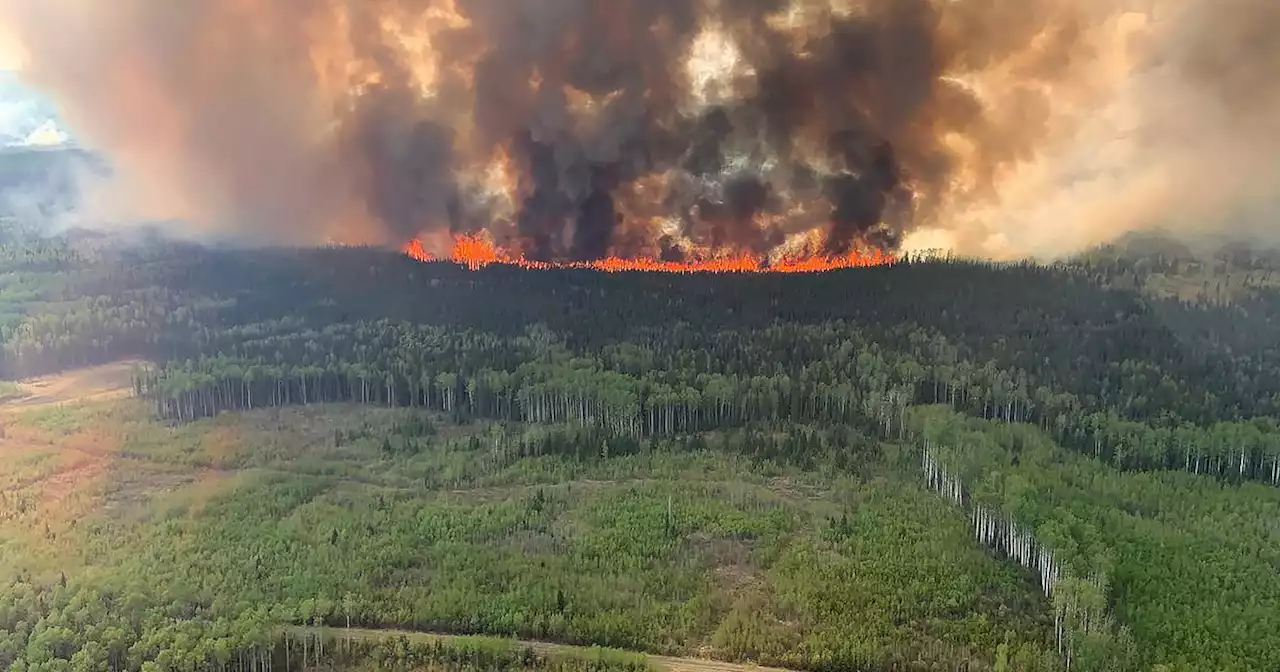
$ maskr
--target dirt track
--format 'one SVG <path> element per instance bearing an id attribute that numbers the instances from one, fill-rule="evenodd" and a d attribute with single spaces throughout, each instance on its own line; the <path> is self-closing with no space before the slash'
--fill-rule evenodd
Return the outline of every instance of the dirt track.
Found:
<path id="1" fill-rule="evenodd" d="M 109 400 L 129 395 L 131 385 L 131 375 L 134 367 L 144 363 L 135 361 L 123 361 L 109 364 L 73 370 L 20 382 L 19 386 L 26 396 L 0 403 L 0 409 L 11 410 L 26 410 L 68 403 Z"/>
<path id="2" fill-rule="evenodd" d="M 660 656 L 628 652 L 643 656 L 654 668 L 674 672 L 791 672 L 780 668 L 765 667 L 751 664 L 722 662 L 706 659 Z M 381 630 L 357 628 L 316 628 L 295 626 L 287 629 L 294 634 L 313 634 L 321 632 L 336 639 L 380 639 L 402 635 L 413 641 L 454 640 L 466 638 L 451 635 L 400 630 Z M 567 656 L 588 654 L 591 649 L 584 647 L 546 642 L 518 640 L 513 643 L 519 646 L 526 646 L 541 654 Z"/>

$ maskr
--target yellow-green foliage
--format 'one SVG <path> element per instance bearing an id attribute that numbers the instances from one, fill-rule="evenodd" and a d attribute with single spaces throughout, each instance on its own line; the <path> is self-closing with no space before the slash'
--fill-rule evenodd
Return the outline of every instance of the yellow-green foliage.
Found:
<path id="1" fill-rule="evenodd" d="M 1030 578 L 973 545 L 964 516 L 918 486 L 914 473 L 900 471 L 894 458 L 867 454 L 882 476 L 872 479 L 830 476 L 734 455 L 733 437 L 712 437 L 696 446 L 682 441 L 655 442 L 634 455 L 580 459 L 554 454 L 493 461 L 494 425 L 455 426 L 422 412 L 329 406 L 230 414 L 176 427 L 147 420 L 134 399 L 100 407 L 45 411 L 22 419 L 30 431 L 71 439 L 88 430 L 119 437 L 93 497 L 94 509 L 60 532 L 59 553 L 75 552 L 79 562 L 48 573 L 49 555 L 9 548 L 0 571 L 22 578 L 0 597 L 0 615 L 31 609 L 36 595 L 50 590 L 55 615 L 67 599 L 93 602 L 96 622 L 148 623 L 146 636 L 164 638 L 185 627 L 198 642 L 222 621 L 252 637 L 257 628 L 322 624 L 499 635 L 671 654 L 708 653 L 723 657 L 808 668 L 829 661 L 878 666 L 909 656 L 941 662 L 967 657 L 988 661 L 1011 631 L 1020 647 L 1048 644 L 1047 605 L 1037 599 Z M 14 630 L 7 660 L 31 655 L 32 621 L 21 619 L 3 625 Z M 410 453 L 397 447 L 423 431 L 414 418 L 428 417 L 435 433 Z M 86 645 L 73 631 L 64 645 L 71 653 Z M 629 661 L 603 654 L 605 666 L 620 667 Z M 130 654 L 140 662 L 150 655 L 145 645 Z M 181 613 L 179 621 L 151 618 L 163 613 Z"/>

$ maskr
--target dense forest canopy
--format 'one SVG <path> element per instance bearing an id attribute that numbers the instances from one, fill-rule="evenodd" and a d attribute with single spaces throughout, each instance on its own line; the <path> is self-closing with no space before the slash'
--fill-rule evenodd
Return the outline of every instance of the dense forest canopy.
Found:
<path id="1" fill-rule="evenodd" d="M 280 420 L 304 407 L 394 414 L 392 423 L 355 423 L 313 440 L 326 451 L 280 456 L 277 440 L 240 460 L 272 474 L 254 499 L 229 495 L 206 509 L 198 542 L 183 542 L 230 599 L 183 598 L 165 606 L 202 638 L 234 621 L 260 640 L 229 639 L 242 664 L 295 666 L 283 656 L 313 636 L 273 626 L 359 626 L 515 636 L 683 654 L 704 638 L 718 656 L 807 669 L 1268 669 L 1279 665 L 1280 535 L 1255 521 L 1276 512 L 1280 481 L 1279 257 L 1258 247 L 1226 246 L 1204 253 L 1159 237 L 1133 238 L 1054 265 L 907 258 L 893 265 L 810 274 L 677 274 L 488 266 L 474 271 L 373 248 L 233 248 L 176 242 L 154 233 L 41 235 L 10 222 L 0 232 L 0 379 L 15 380 L 124 359 L 147 361 L 132 375 L 133 399 L 106 418 L 126 418 L 133 443 L 153 432 L 201 433 L 270 411 Z M 460 509 L 417 497 L 541 474 L 539 484 L 672 464 L 705 458 L 743 478 L 778 470 L 846 493 L 847 501 L 821 513 L 736 495 L 727 510 L 695 478 L 684 491 L 645 485 L 593 499 L 578 486 Z M 76 602 L 108 587 L 65 575 L 49 583 L 23 573 L 0 601 L 0 622 L 19 634 L 0 643 L 0 659 L 28 670 L 53 669 L 91 646 L 71 633 L 43 654 L 35 641 Z M 732 608 L 719 607 L 686 557 L 686 543 L 727 532 L 726 544 L 752 543 L 768 569 L 765 592 Z M 292 563 L 306 544 L 271 554 L 213 560 L 219 548 L 297 516 L 318 516 L 333 532 L 317 548 L 365 548 L 366 556 Z M 551 576 L 582 574 L 584 581 L 536 596 L 539 570 L 493 555 L 514 531 L 546 540 Z M 163 630 L 140 603 L 124 609 L 108 600 L 98 618 L 135 643 Z M 350 472 L 372 479 L 404 480 L 401 489 L 347 496 L 314 480 Z M 123 645 L 106 656 L 110 669 L 143 669 L 166 646 Z M 303 573 L 314 586 L 344 586 L 323 610 L 275 581 Z M 625 530 L 623 537 L 560 537 L 555 516 L 573 514 L 588 528 Z M 654 583 L 614 599 L 586 585 L 626 573 Z M 497 573 L 485 582 L 454 565 L 451 543 Z M 173 522 L 156 539 L 195 534 Z M 233 664 L 207 651 L 194 657 L 209 666 Z M 1194 568 L 1203 566 L 1219 592 L 1205 590 Z M 522 588 L 493 592 L 499 574 Z M 790 617 L 759 621 L 750 607 Z M 508 518 L 513 527 L 469 535 Z M 442 666 L 447 655 L 436 650 L 420 654 Z M 473 602 L 438 596 L 472 590 Z M 569 664 L 528 658 L 529 668 Z M 438 583 L 452 572 L 472 583 Z M 839 630 L 836 614 L 862 629 Z"/>

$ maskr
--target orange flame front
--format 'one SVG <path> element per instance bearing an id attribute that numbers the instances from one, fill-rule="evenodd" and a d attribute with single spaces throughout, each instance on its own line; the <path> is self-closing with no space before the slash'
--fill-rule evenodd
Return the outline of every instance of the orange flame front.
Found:
<path id="1" fill-rule="evenodd" d="M 590 269 L 605 272 L 643 271 L 673 273 L 737 273 L 760 272 L 785 273 L 814 273 L 846 268 L 869 267 L 889 264 L 896 261 L 896 257 L 877 249 L 866 251 L 855 250 L 843 255 L 830 257 L 812 256 L 768 262 L 764 258 L 748 254 L 712 259 L 688 261 L 664 261 L 647 258 L 628 259 L 612 257 L 582 262 L 547 262 L 528 260 L 519 255 L 507 254 L 482 237 L 462 234 L 454 237 L 453 248 L 448 258 L 439 258 L 428 252 L 419 239 L 410 240 L 401 250 L 408 256 L 422 262 L 452 262 L 473 270 L 492 264 L 505 264 L 530 269 L 571 268 Z"/>

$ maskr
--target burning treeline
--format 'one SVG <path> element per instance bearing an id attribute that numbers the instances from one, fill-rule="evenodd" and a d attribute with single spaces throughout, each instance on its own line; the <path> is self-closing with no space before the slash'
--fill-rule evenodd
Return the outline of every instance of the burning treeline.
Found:
<path id="1" fill-rule="evenodd" d="M 249 0 L 84 2 L 80 0 L 0 0 L 0 9 L 31 57 L 26 74 L 32 83 L 57 95 L 78 132 L 148 180 L 148 191 L 175 214 L 221 232 L 269 241 L 411 243 L 419 257 L 446 257 L 472 244 L 499 258 L 533 262 L 754 260 L 779 267 L 827 259 L 846 265 L 887 258 L 913 228 L 959 227 L 957 214 L 992 202 L 1003 179 L 1064 130 L 1056 111 L 1083 90 L 1071 80 L 1096 53 L 1095 31 L 1118 14 L 1114 2 L 1051 0 Z"/>

